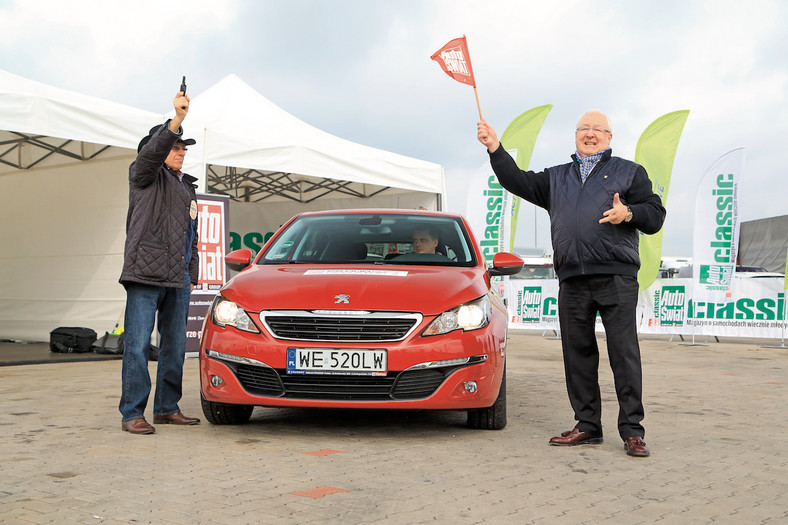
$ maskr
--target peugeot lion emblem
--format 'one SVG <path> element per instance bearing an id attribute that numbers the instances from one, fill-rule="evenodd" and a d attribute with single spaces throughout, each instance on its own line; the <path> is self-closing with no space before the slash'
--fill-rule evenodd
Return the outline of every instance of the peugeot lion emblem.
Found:
<path id="1" fill-rule="evenodd" d="M 350 298 L 349 294 L 339 294 L 333 297 L 337 300 L 335 300 L 335 304 L 340 304 L 344 303 L 345 304 L 349 304 L 349 298 Z"/>

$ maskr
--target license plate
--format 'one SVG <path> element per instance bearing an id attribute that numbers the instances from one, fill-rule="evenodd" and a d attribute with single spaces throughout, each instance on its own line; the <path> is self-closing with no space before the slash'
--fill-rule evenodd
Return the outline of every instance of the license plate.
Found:
<path id="1" fill-rule="evenodd" d="M 332 349 L 318 348 L 288 348 L 287 363 L 287 374 L 332 374 L 386 376 L 387 371 L 387 351 L 383 349 Z"/>

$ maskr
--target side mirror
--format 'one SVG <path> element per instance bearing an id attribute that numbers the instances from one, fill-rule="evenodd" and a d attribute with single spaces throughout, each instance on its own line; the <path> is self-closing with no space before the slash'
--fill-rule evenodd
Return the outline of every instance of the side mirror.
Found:
<path id="1" fill-rule="evenodd" d="M 239 272 L 248 267 L 253 257 L 251 250 L 247 249 L 239 249 L 228 253 L 225 257 L 225 265 L 231 270 Z"/>
<path id="2" fill-rule="evenodd" d="M 495 276 L 513 275 L 519 273 L 522 269 L 524 265 L 524 261 L 519 257 L 513 254 L 505 252 L 501 252 L 494 255 L 493 260 L 493 266 L 489 269 L 490 275 Z"/>

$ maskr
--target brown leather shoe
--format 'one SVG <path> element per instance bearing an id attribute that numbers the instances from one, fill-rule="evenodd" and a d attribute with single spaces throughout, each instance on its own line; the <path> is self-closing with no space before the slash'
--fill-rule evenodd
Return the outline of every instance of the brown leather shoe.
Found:
<path id="1" fill-rule="evenodd" d="M 601 434 L 589 432 L 582 432 L 575 428 L 573 430 L 564 432 L 560 436 L 556 436 L 550 439 L 549 444 L 559 446 L 572 446 L 584 444 L 599 444 L 603 442 L 603 438 Z"/>
<path id="2" fill-rule="evenodd" d="M 122 430 L 129 432 L 133 434 L 155 434 L 155 427 L 151 426 L 144 418 L 140 418 L 136 419 L 122 422 Z"/>
<path id="3" fill-rule="evenodd" d="M 650 452 L 646 444 L 640 436 L 631 436 L 625 440 L 624 445 L 627 455 L 638 457 L 646 457 L 650 456 Z"/>
<path id="4" fill-rule="evenodd" d="M 178 412 L 168 415 L 154 415 L 153 423 L 160 424 L 191 425 L 196 425 L 200 423 L 200 419 L 198 418 L 187 417 L 180 412 Z"/>

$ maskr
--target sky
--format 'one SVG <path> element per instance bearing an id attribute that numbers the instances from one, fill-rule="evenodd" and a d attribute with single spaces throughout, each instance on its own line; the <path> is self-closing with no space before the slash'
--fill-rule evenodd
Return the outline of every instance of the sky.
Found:
<path id="1" fill-rule="evenodd" d="M 451 80 L 429 57 L 449 40 L 466 34 L 484 118 L 501 133 L 516 116 L 535 106 L 553 104 L 534 149 L 529 168 L 536 170 L 566 162 L 574 151 L 574 131 L 578 117 L 589 108 L 607 112 L 613 126 L 613 154 L 633 160 L 638 138 L 649 124 L 667 112 L 690 110 L 675 158 L 664 227 L 663 256 L 691 256 L 695 198 L 703 174 L 718 157 L 735 148 L 745 147 L 746 162 L 741 185 L 741 221 L 788 215 L 788 176 L 785 159 L 788 129 L 788 2 L 760 0 L 573 1 L 489 0 L 482 2 L 435 0 L 192 0 L 188 2 L 96 0 L 0 0 L 0 69 L 37 81 L 162 114 L 169 112 L 182 75 L 186 75 L 192 98 L 233 73 L 274 103 L 312 126 L 349 140 L 443 165 L 446 182 L 448 211 L 465 213 L 464 187 L 488 157 L 475 135 L 479 115 L 472 87 Z M 547 213 L 525 203 L 520 214 L 515 246 L 551 251 Z"/>

